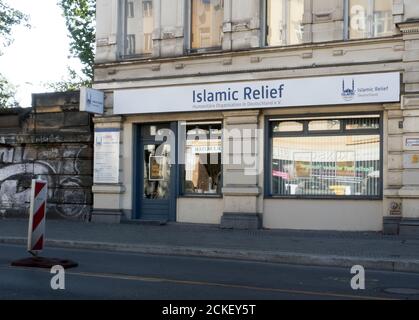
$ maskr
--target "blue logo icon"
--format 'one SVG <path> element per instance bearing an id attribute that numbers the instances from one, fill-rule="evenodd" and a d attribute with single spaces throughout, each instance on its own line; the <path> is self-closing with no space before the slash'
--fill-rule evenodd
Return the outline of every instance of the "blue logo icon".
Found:
<path id="1" fill-rule="evenodd" d="M 87 104 L 90 105 L 92 104 L 92 97 L 90 92 L 87 92 Z"/>
<path id="2" fill-rule="evenodd" d="M 346 88 L 345 85 L 345 80 L 342 81 L 342 96 L 345 101 L 351 101 L 355 96 L 355 82 L 353 78 L 352 80 L 352 88 Z"/>

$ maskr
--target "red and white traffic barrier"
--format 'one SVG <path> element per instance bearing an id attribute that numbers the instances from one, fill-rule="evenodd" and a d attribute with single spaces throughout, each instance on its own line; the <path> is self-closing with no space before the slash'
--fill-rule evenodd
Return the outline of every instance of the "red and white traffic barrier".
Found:
<path id="1" fill-rule="evenodd" d="M 30 211 L 28 233 L 28 251 L 35 255 L 39 252 L 43 250 L 44 245 L 45 231 L 46 205 L 48 192 L 47 187 L 47 182 L 39 179 L 33 179 L 32 182 L 31 196 Z"/>

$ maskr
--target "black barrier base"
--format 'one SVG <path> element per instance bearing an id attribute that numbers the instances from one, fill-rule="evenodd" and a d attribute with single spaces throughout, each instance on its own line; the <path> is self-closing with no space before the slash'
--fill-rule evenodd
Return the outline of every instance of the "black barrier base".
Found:
<path id="1" fill-rule="evenodd" d="M 61 265 L 64 269 L 68 269 L 78 267 L 78 263 L 75 262 L 70 260 L 53 258 L 37 257 L 30 257 L 32 258 L 27 258 L 19 260 L 14 261 L 10 264 L 13 266 L 19 267 L 40 268 L 45 268 L 50 269 L 54 266 Z"/>

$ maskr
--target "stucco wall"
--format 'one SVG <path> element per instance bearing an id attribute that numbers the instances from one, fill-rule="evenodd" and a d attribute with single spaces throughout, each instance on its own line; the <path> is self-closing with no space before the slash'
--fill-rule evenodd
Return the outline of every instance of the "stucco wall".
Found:
<path id="1" fill-rule="evenodd" d="M 177 201 L 177 221 L 180 222 L 194 223 L 211 224 L 220 224 L 222 213 L 223 215 L 223 199 L 219 198 L 212 199 L 198 198 L 178 198 Z"/>
<path id="2" fill-rule="evenodd" d="M 264 214 L 263 224 L 264 228 L 281 229 L 325 230 L 367 231 L 381 231 L 383 226 L 382 205 L 382 201 L 362 201 L 358 200 L 354 201 L 336 200 L 298 200 L 276 199 L 266 199 L 264 202 Z"/>

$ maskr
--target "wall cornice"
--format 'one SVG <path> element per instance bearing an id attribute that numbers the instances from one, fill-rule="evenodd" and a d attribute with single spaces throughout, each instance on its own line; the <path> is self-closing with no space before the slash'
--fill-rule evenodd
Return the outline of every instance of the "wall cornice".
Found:
<path id="1" fill-rule="evenodd" d="M 306 53 L 308 51 L 327 49 L 345 49 L 356 46 L 369 46 L 379 44 L 397 43 L 403 40 L 401 36 L 393 36 L 384 38 L 368 39 L 344 41 L 336 41 L 317 43 L 309 43 L 300 45 L 277 47 L 264 47 L 241 50 L 208 52 L 169 57 L 159 58 L 141 57 L 130 60 L 123 60 L 99 63 L 95 63 L 95 68 L 100 69 L 113 68 L 122 66 L 145 65 L 150 65 L 185 62 L 192 61 L 200 61 L 208 59 L 230 58 L 244 56 L 272 54 L 281 54 L 288 53 L 297 55 Z"/>
<path id="2" fill-rule="evenodd" d="M 398 26 L 402 34 L 408 34 L 419 33 L 419 20 L 415 21 L 410 21 L 399 23 Z"/>

